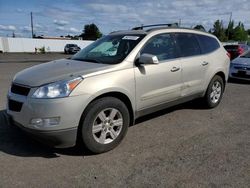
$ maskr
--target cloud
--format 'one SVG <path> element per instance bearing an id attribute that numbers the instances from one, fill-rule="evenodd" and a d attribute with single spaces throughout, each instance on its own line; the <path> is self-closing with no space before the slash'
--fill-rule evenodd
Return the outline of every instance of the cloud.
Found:
<path id="1" fill-rule="evenodd" d="M 5 36 L 8 31 L 22 32 L 26 36 L 30 36 L 29 15 L 27 10 L 33 10 L 34 16 L 34 27 L 35 33 L 44 34 L 45 32 L 52 36 L 62 35 L 71 33 L 80 34 L 85 24 L 95 23 L 101 31 L 105 34 L 115 30 L 125 30 L 143 24 L 171 23 L 178 22 L 181 18 L 182 27 L 190 27 L 201 23 L 208 30 L 213 27 L 213 23 L 218 19 L 223 20 L 224 26 L 227 26 L 230 16 L 229 12 L 233 11 L 233 19 L 236 25 L 241 20 L 248 30 L 250 27 L 250 13 L 249 9 L 250 5 L 250 0 L 241 0 L 237 1 L 229 0 L 202 0 L 198 1 L 192 0 L 180 0 L 176 1 L 158 0 L 128 0 L 124 1 L 106 0 L 74 0 L 48 1 L 48 0 L 36 2 L 31 1 L 28 6 L 25 0 L 19 0 L 20 3 L 14 8 L 10 9 L 10 4 L 7 0 L 3 6 L 6 6 L 1 9 L 1 21 L 0 30 Z"/>
<path id="2" fill-rule="evenodd" d="M 23 9 L 19 8 L 17 8 L 16 11 L 20 13 L 24 12 L 23 11 Z"/>
<path id="3" fill-rule="evenodd" d="M 43 29 L 44 27 L 44 26 L 37 23 L 37 24 L 34 25 L 35 28 L 39 29 Z"/>
<path id="4" fill-rule="evenodd" d="M 110 4 L 95 3 L 87 5 L 94 10 L 96 11 L 111 12 L 109 13 L 115 12 L 126 13 L 124 12 L 128 13 L 129 10 L 127 6 L 124 5 Z"/>
<path id="5" fill-rule="evenodd" d="M 21 26 L 20 29 L 22 32 L 27 33 L 31 32 L 31 26 Z"/>
<path id="6" fill-rule="evenodd" d="M 72 26 L 69 30 L 70 32 L 75 33 L 80 33 L 82 31 L 80 30 L 79 30 L 73 27 Z"/>
<path id="7" fill-rule="evenodd" d="M 56 19 L 52 22 L 55 22 L 53 23 L 60 26 L 64 26 L 68 24 L 69 24 L 69 22 L 64 20 L 56 20 Z"/>
<path id="8" fill-rule="evenodd" d="M 69 33 L 81 33 L 81 30 L 78 29 L 73 27 L 67 28 L 66 28 L 62 26 L 58 26 L 56 29 L 57 31 L 61 31 Z"/>
<path id="9" fill-rule="evenodd" d="M 16 29 L 17 28 L 13 25 L 0 25 L 0 30 L 5 31 L 15 31 Z"/>

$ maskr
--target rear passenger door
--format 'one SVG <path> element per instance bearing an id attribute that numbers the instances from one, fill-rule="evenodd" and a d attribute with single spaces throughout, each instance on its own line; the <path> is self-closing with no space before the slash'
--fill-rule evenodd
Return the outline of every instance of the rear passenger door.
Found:
<path id="1" fill-rule="evenodd" d="M 179 48 L 179 52 L 182 70 L 182 77 L 183 85 L 181 93 L 181 96 L 188 96 L 190 95 L 199 93 L 203 91 L 203 86 L 205 75 L 206 70 L 209 65 L 209 63 L 206 58 L 202 55 L 202 51 L 197 38 L 195 34 L 189 33 L 176 33 L 175 36 L 176 41 L 177 45 Z"/>

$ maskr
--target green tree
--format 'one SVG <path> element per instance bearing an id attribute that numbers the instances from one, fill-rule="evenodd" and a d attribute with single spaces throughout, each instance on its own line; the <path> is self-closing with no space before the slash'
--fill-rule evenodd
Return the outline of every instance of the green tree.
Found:
<path id="1" fill-rule="evenodd" d="M 250 37 L 250 29 L 248 29 L 247 32 Z"/>
<path id="2" fill-rule="evenodd" d="M 203 25 L 196 25 L 193 29 L 204 31 L 206 31 Z"/>
<path id="3" fill-rule="evenodd" d="M 229 22 L 228 27 L 226 30 L 226 35 L 228 38 L 228 40 L 233 40 L 234 28 L 234 21 L 233 20 Z"/>
<path id="4" fill-rule="evenodd" d="M 248 39 L 248 35 L 246 29 L 245 31 L 244 24 L 240 22 L 239 22 L 237 26 L 234 28 L 233 32 L 232 39 L 236 41 L 246 41 Z"/>
<path id="5" fill-rule="evenodd" d="M 102 34 L 97 26 L 93 23 L 92 24 L 88 24 L 84 26 L 84 29 L 82 34 L 78 36 L 81 37 L 82 37 L 83 40 L 95 40 L 103 36 L 102 35 Z"/>
<path id="6" fill-rule="evenodd" d="M 225 42 L 223 41 L 227 41 L 227 38 L 225 34 L 225 29 L 223 27 L 223 22 L 219 20 L 215 21 L 215 22 L 213 26 L 212 33 L 213 34 L 214 34 L 219 40 Z"/>

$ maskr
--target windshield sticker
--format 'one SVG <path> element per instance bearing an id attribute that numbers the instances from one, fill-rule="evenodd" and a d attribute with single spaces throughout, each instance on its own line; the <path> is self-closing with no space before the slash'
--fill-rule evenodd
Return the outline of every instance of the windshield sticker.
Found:
<path id="1" fill-rule="evenodd" d="M 140 37 L 136 36 L 125 36 L 121 39 L 126 40 L 136 40 Z"/>

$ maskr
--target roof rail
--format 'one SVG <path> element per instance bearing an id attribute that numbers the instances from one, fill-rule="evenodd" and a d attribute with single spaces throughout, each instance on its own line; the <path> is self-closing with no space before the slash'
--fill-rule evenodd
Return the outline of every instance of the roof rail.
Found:
<path id="1" fill-rule="evenodd" d="M 147 25 L 143 25 L 136 27 L 132 28 L 132 30 L 143 30 L 144 28 L 153 27 L 159 27 L 163 26 L 170 27 L 178 27 L 178 23 L 171 23 L 169 24 L 159 24 Z"/>

